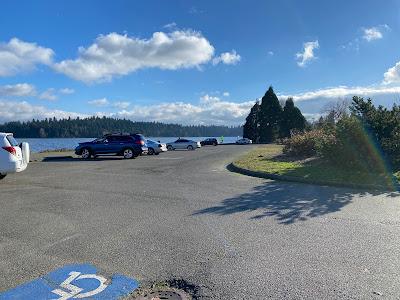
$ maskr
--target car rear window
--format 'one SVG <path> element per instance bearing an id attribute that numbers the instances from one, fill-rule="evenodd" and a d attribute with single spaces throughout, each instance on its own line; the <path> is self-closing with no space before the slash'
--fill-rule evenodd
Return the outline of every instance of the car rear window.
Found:
<path id="1" fill-rule="evenodd" d="M 10 144 L 10 145 L 14 147 L 14 146 L 18 146 L 18 143 L 12 135 L 7 135 L 6 138 Z"/>
<path id="2" fill-rule="evenodd" d="M 142 140 L 146 142 L 146 140 L 144 136 L 140 134 L 133 134 L 135 135 L 131 135 L 137 140 Z"/>

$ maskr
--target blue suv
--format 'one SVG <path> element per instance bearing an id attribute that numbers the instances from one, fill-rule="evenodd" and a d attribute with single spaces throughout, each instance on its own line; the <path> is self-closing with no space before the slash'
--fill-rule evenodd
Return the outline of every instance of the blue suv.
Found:
<path id="1" fill-rule="evenodd" d="M 142 154 L 147 154 L 148 150 L 144 136 L 140 134 L 110 134 L 103 137 L 90 142 L 80 143 L 78 147 L 75 148 L 75 153 L 85 159 L 89 159 L 91 156 L 96 157 L 102 155 L 113 155 L 122 156 L 126 159 L 134 158 Z"/>

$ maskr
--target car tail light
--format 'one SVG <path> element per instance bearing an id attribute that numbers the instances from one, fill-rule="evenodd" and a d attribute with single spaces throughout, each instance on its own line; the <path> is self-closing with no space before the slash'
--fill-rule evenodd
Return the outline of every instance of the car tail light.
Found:
<path id="1" fill-rule="evenodd" d="M 9 146 L 11 147 L 4 147 L 2 148 L 8 152 L 13 155 L 17 155 L 15 147 Z"/>
<path id="2" fill-rule="evenodd" d="M 143 146 L 145 144 L 143 140 L 135 140 L 135 144 L 138 144 Z"/>

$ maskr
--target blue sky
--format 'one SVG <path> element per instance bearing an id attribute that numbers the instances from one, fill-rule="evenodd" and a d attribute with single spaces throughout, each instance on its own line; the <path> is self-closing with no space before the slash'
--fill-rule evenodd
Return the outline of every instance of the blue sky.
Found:
<path id="1" fill-rule="evenodd" d="M 400 98 L 400 1 L 288 1 L 111 1 L 5 1 L 0 3 L 0 122 L 33 118 L 102 115 L 140 120 L 150 120 L 189 124 L 242 124 L 254 100 L 263 95 L 270 84 L 282 100 L 291 95 L 308 118 L 318 117 L 326 103 L 340 99 L 350 99 L 352 95 L 370 96 L 379 104 L 390 106 Z"/>

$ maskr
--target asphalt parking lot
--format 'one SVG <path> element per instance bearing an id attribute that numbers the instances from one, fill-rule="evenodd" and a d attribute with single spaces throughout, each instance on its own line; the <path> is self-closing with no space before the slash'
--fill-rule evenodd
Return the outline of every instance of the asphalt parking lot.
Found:
<path id="1" fill-rule="evenodd" d="M 90 263 L 107 273 L 120 273 L 137 279 L 144 284 L 175 278 L 183 279 L 198 286 L 203 299 L 400 299 L 400 198 L 397 193 L 363 192 L 347 189 L 278 182 L 244 176 L 226 171 L 226 164 L 253 146 L 232 146 L 207 147 L 194 151 L 176 151 L 130 160 L 115 158 L 104 158 L 88 161 L 72 160 L 31 163 L 25 172 L 7 177 L 0 182 L 0 291 L 4 291 L 68 264 Z"/>

